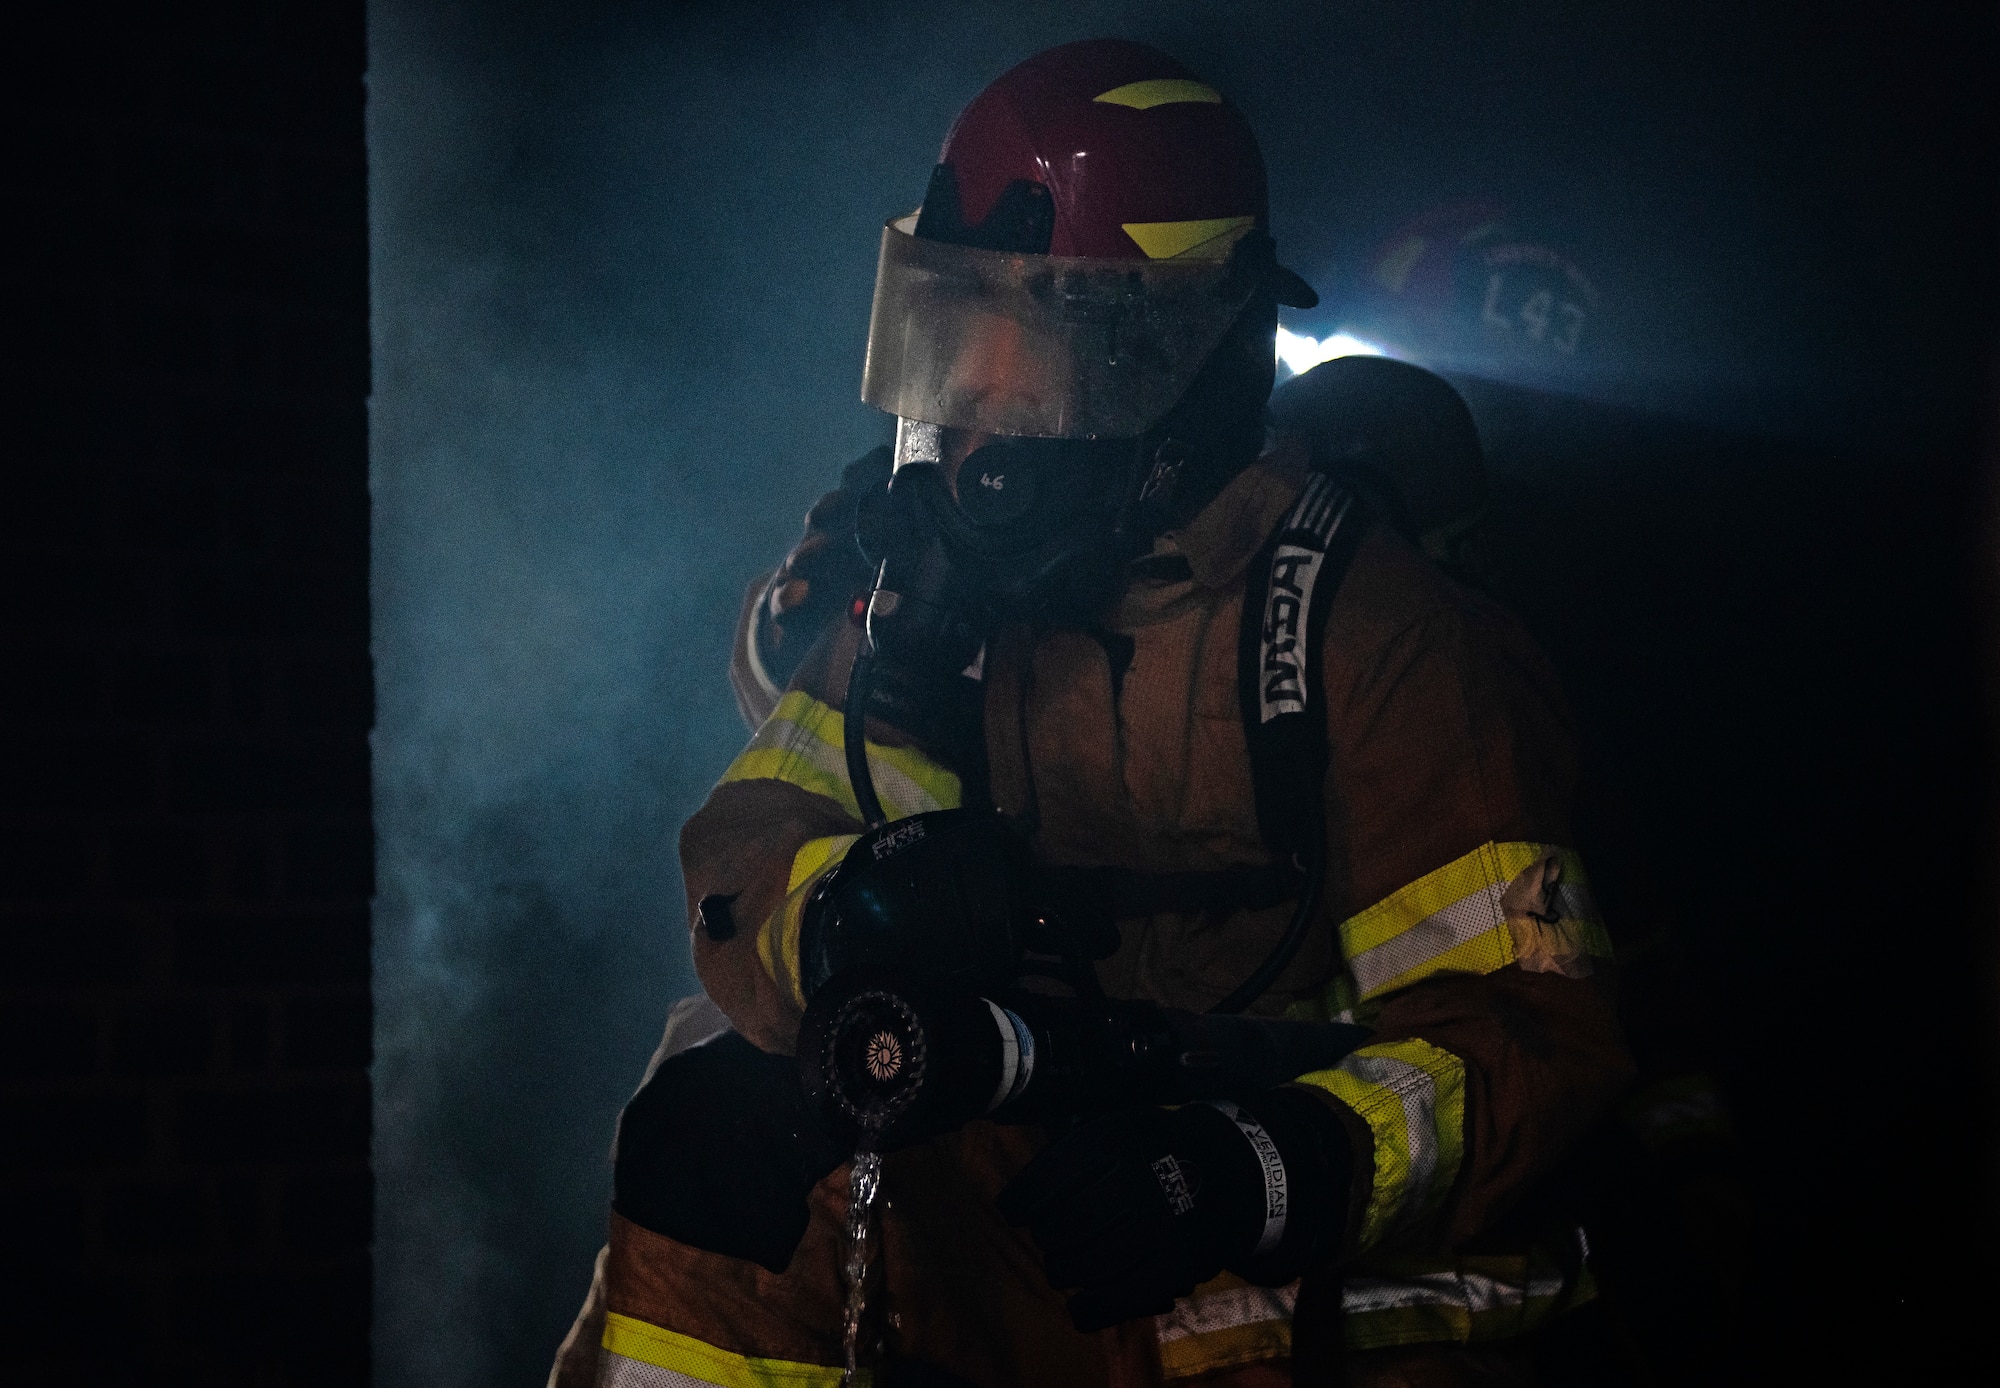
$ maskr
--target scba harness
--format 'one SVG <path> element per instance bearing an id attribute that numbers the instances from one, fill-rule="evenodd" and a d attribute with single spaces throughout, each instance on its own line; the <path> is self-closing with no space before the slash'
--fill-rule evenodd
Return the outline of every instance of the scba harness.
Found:
<path id="1" fill-rule="evenodd" d="M 1238 690 L 1260 835 L 1272 861 L 1209 871 L 1150 873 L 1120 868 L 1043 868 L 1059 895 L 1110 921 L 1171 912 L 1229 913 L 1270 908 L 1296 898 L 1294 918 L 1273 954 L 1212 1010 L 1238 1012 L 1267 990 L 1302 945 L 1317 911 L 1325 860 L 1324 784 L 1329 756 L 1323 689 L 1323 633 L 1337 593 L 1373 518 L 1359 497 L 1317 468 L 1248 568 L 1239 633 Z"/>
<path id="2" fill-rule="evenodd" d="M 1244 729 L 1249 747 L 1260 832 L 1278 859 L 1296 859 L 1323 825 L 1322 786 L 1329 758 L 1325 714 L 1314 706 L 1322 691 L 1323 636 L 1328 614 L 1369 521 L 1358 500 L 1324 472 L 1313 471 L 1290 511 L 1251 567 L 1240 632 L 1239 691 Z"/>

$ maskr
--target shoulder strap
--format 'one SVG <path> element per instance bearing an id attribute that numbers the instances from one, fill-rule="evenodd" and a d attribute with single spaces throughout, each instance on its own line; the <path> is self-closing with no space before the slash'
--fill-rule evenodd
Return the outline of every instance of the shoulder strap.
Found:
<path id="1" fill-rule="evenodd" d="M 1239 638 L 1239 699 L 1250 756 L 1260 834 L 1281 862 L 1301 862 L 1301 851 L 1323 821 L 1322 794 L 1328 754 L 1321 671 L 1323 636 L 1327 615 L 1370 520 L 1360 501 L 1322 472 L 1312 471 L 1290 511 L 1249 567 Z"/>

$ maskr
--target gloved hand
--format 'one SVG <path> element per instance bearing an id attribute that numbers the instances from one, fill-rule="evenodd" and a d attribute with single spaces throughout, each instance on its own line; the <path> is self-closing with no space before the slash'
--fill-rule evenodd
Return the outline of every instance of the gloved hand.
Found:
<path id="1" fill-rule="evenodd" d="M 805 903 L 800 934 L 800 968 L 804 994 L 810 1001 L 834 974 L 849 970 L 879 973 L 915 973 L 935 980 L 988 989 L 1009 986 L 1018 978 L 1023 950 L 1101 960 L 1117 950 L 1118 938 L 1105 913 L 1066 909 L 1046 899 L 1025 837 L 995 813 L 953 808 L 909 816 L 863 834 Z"/>
<path id="2" fill-rule="evenodd" d="M 1226 1269 L 1262 1285 L 1283 1285 L 1336 1254 L 1346 1226 L 1351 1163 L 1346 1134 L 1324 1102 L 1302 1088 L 1282 1087 L 1234 1103 L 1200 1102 L 1173 1109 L 1132 1109 L 1090 1119 L 1051 1143 L 998 1197 L 999 1209 L 1012 1224 L 1027 1226 L 1044 1254 L 1047 1279 L 1057 1290 L 1076 1289 L 1067 1307 L 1077 1330 L 1088 1333 L 1138 1316 L 1168 1312 L 1174 1300 Z"/>
<path id="3" fill-rule="evenodd" d="M 622 1112 L 616 1149 L 613 1209 L 637 1225 L 697 1248 L 757 1263 L 782 1274 L 809 1225 L 807 1198 L 813 1187 L 847 1158 L 847 1151 L 822 1132 L 808 1109 L 793 1059 L 764 1053 L 737 1032 L 728 1031 L 665 1060 Z"/>
<path id="4" fill-rule="evenodd" d="M 836 621 L 846 619 L 851 601 L 868 588 L 874 570 L 857 545 L 857 518 L 862 505 L 886 491 L 891 471 L 891 450 L 882 445 L 846 466 L 838 489 L 821 497 L 806 515 L 804 534 L 773 575 L 754 616 L 751 638 L 757 642 L 759 660 L 777 688 L 781 690 L 820 634 Z"/>

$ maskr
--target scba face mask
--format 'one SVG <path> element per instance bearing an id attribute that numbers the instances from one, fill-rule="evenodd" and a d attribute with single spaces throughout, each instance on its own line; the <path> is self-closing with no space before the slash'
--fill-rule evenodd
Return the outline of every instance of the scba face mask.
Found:
<path id="1" fill-rule="evenodd" d="M 1091 625 L 1115 595 L 1120 575 L 1136 544 L 1124 517 L 1136 456 L 1136 442 L 1007 437 L 989 440 L 966 454 L 953 472 L 946 464 L 947 431 L 934 424 L 900 419 L 890 488 L 863 511 L 860 528 L 864 551 L 879 570 L 867 617 L 873 650 L 894 662 L 956 674 L 974 662 L 987 635 L 1010 620 L 1040 625 Z"/>

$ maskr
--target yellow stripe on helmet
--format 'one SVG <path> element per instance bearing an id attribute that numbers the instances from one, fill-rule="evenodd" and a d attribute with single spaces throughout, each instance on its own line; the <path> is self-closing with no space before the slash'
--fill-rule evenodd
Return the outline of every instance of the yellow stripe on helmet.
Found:
<path id="1" fill-rule="evenodd" d="M 1144 80 L 1126 84 L 1100 94 L 1093 98 L 1093 102 L 1125 106 L 1137 110 L 1144 110 L 1163 105 L 1188 103 L 1221 104 L 1223 99 L 1218 91 L 1204 83 L 1189 79 L 1166 78 Z"/>
<path id="2" fill-rule="evenodd" d="M 1255 225 L 1253 216 L 1230 217 L 1147 223 L 1122 223 L 1121 227 L 1151 260 L 1185 258 L 1196 260 L 1222 260 L 1228 256 L 1239 239 Z"/>

